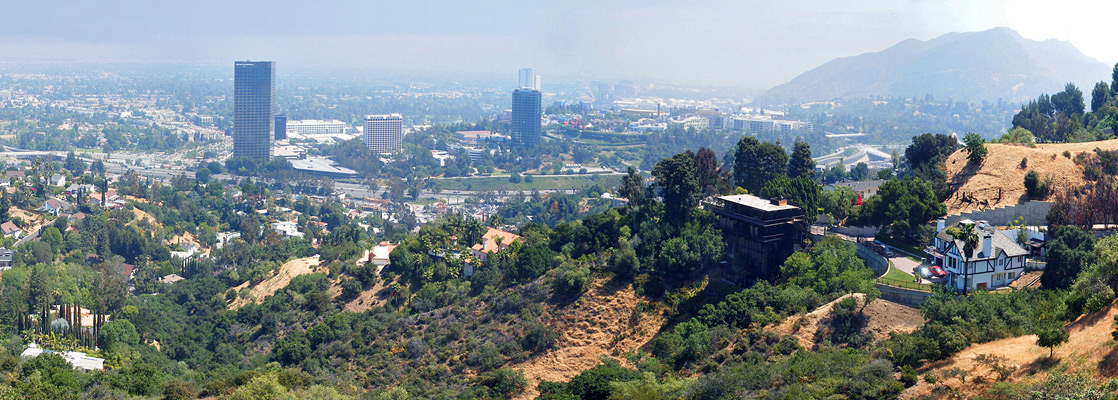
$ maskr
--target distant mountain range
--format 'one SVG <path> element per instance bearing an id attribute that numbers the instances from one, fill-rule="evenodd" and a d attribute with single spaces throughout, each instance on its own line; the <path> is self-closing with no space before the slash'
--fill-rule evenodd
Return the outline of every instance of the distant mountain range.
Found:
<path id="1" fill-rule="evenodd" d="M 761 104 L 798 104 L 806 102 L 856 98 L 932 96 L 938 99 L 975 101 L 1003 99 L 1007 101 L 1019 101 L 1035 97 L 1042 93 L 1056 93 L 1068 82 L 1075 82 L 1084 93 L 1089 93 L 1095 82 L 1110 79 L 1110 67 L 1081 53 L 1071 43 L 1053 39 L 1038 41 L 1023 38 L 1011 28 L 995 28 L 978 32 L 951 33 L 926 41 L 908 39 L 882 51 L 832 60 L 768 91 L 758 99 Z"/>

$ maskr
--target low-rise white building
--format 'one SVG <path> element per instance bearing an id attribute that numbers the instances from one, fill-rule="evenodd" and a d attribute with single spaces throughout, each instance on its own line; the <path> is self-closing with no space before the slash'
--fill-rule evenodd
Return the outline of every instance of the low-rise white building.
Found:
<path id="1" fill-rule="evenodd" d="M 21 358 L 28 359 L 38 357 L 39 355 L 56 353 L 61 356 L 76 369 L 80 369 L 84 371 L 99 370 L 104 370 L 104 358 L 89 357 L 86 353 L 74 351 L 67 351 L 57 352 L 39 347 L 36 343 L 31 343 L 26 350 L 21 353 Z"/>
<path id="2" fill-rule="evenodd" d="M 301 238 L 305 235 L 298 229 L 296 221 L 279 221 L 271 224 L 273 229 L 288 239 L 296 237 Z"/>

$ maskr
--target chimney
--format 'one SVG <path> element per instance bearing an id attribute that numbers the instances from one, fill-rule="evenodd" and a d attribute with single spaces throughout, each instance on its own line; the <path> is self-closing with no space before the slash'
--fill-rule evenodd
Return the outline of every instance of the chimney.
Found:
<path id="1" fill-rule="evenodd" d="M 771 199 L 770 202 L 773 205 L 780 206 L 784 206 L 788 204 L 787 200 L 785 199 Z"/>
<path id="2" fill-rule="evenodd" d="M 980 231 L 980 237 L 982 241 L 981 247 L 982 251 L 983 257 L 990 257 L 992 254 L 992 235 L 984 231 Z"/>
<path id="3" fill-rule="evenodd" d="M 936 222 L 936 233 L 942 232 L 945 228 L 945 219 L 940 218 Z"/>

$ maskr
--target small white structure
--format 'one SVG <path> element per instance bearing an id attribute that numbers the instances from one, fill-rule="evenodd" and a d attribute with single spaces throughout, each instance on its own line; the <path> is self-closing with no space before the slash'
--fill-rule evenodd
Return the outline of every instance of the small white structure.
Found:
<path id="1" fill-rule="evenodd" d="M 241 236 L 240 232 L 217 232 L 216 235 L 216 242 L 214 247 L 218 249 L 223 247 L 230 241 L 235 238 L 239 238 Z"/>
<path id="2" fill-rule="evenodd" d="M 368 257 L 368 262 L 377 266 L 377 273 L 379 274 L 382 270 L 390 265 L 390 254 L 399 244 L 392 244 L 386 241 L 383 241 L 373 248 Z"/>
<path id="3" fill-rule="evenodd" d="M 957 290 L 986 290 L 1008 286 L 1025 271 L 1027 251 L 1001 231 L 991 226 L 985 221 L 973 221 L 965 219 L 959 221 L 955 225 L 973 225 L 980 242 L 969 257 L 966 253 L 964 240 L 949 235 L 942 219 L 937 224 L 937 233 L 933 240 L 933 245 L 925 250 L 937 265 L 941 265 L 948 274 L 946 285 Z"/>
<path id="4" fill-rule="evenodd" d="M 48 183 L 53 186 L 60 187 L 65 186 L 66 182 L 65 176 L 58 174 L 54 174 L 49 178 Z"/>
<path id="5" fill-rule="evenodd" d="M 301 239 L 304 235 L 298 228 L 296 221 L 279 221 L 271 224 L 274 230 L 281 234 L 288 239 L 297 237 Z"/>
<path id="6" fill-rule="evenodd" d="M 87 356 L 84 352 L 69 351 L 57 352 L 39 347 L 36 343 L 31 343 L 26 350 L 21 353 L 20 357 L 26 359 L 34 358 L 44 354 L 52 354 L 56 353 L 60 355 L 75 368 L 85 371 L 100 370 L 104 370 L 104 359 Z"/>

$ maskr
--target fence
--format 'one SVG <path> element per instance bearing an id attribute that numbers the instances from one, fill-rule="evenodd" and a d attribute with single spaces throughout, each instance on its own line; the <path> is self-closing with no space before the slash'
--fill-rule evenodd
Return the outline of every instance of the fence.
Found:
<path id="1" fill-rule="evenodd" d="M 875 281 L 879 284 L 906 289 L 915 290 L 925 292 L 931 292 L 931 287 L 926 284 L 922 284 L 911 281 L 906 281 L 884 278 L 879 278 Z"/>

